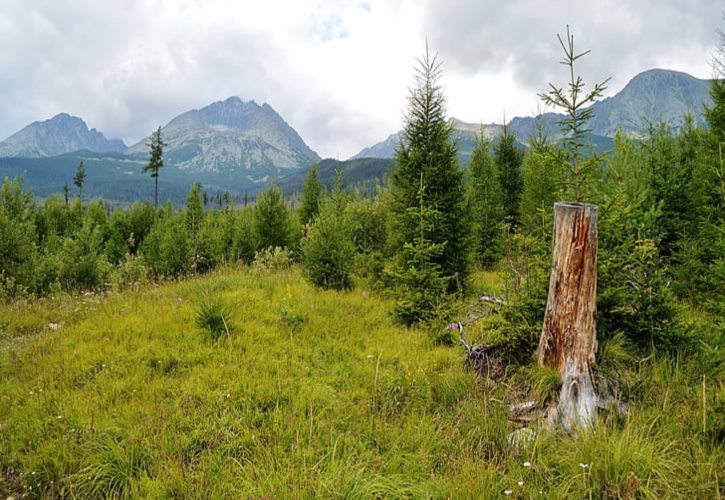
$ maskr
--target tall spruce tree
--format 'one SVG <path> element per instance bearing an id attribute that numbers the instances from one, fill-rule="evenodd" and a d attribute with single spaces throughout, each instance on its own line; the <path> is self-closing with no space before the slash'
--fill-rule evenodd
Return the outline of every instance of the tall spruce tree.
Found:
<path id="1" fill-rule="evenodd" d="M 303 194 L 300 209 L 300 222 L 304 225 L 311 221 L 319 213 L 323 192 L 322 185 L 319 178 L 319 170 L 317 164 L 314 163 L 306 175 L 303 187 Z"/>
<path id="2" fill-rule="evenodd" d="M 442 276 L 448 283 L 448 292 L 462 288 L 468 275 L 468 227 L 466 215 L 462 172 L 458 164 L 456 147 L 450 142 L 451 128 L 445 113 L 445 99 L 439 82 L 441 71 L 437 57 L 431 56 L 426 46 L 425 55 L 419 62 L 415 77 L 415 83 L 408 98 L 408 110 L 405 118 L 404 137 L 395 153 L 395 163 L 391 176 L 391 192 L 394 223 L 398 238 L 398 266 L 407 266 L 403 256 L 405 243 L 410 244 L 416 241 L 440 248 L 440 252 L 426 252 L 430 257 L 431 264 L 438 267 Z M 411 209 L 427 213 L 436 210 L 435 224 L 425 224 L 422 235 L 420 222 L 409 214 Z"/>
<path id="3" fill-rule="evenodd" d="M 79 197 L 82 201 L 82 190 L 86 177 L 86 173 L 84 165 L 81 159 L 77 168 L 76 173 L 73 180 L 74 185 L 79 189 Z"/>
<path id="4" fill-rule="evenodd" d="M 510 224 L 514 226 L 518 225 L 521 194 L 523 187 L 523 183 L 521 169 L 523 161 L 523 152 L 520 148 L 516 146 L 516 138 L 514 134 L 504 122 L 503 130 L 498 142 L 493 146 L 494 156 L 494 161 L 499 171 L 500 180 L 503 196 L 503 204 L 506 221 Z"/>
<path id="5" fill-rule="evenodd" d="M 467 191 L 467 204 L 472 227 L 473 251 L 474 258 L 477 263 L 485 267 L 490 267 L 498 262 L 502 255 L 503 247 L 503 234 L 504 208 L 502 202 L 502 190 L 499 177 L 499 172 L 490 154 L 490 141 L 482 133 L 477 137 L 475 147 L 468 168 L 470 180 Z"/>
<path id="6" fill-rule="evenodd" d="M 158 209 L 158 184 L 159 170 L 164 166 L 163 157 L 163 148 L 166 144 L 162 141 L 161 129 L 160 125 L 157 130 L 151 134 L 150 142 L 146 145 L 150 147 L 149 162 L 143 167 L 142 172 L 145 173 L 150 173 L 150 176 L 155 179 L 155 199 L 154 207 Z"/>

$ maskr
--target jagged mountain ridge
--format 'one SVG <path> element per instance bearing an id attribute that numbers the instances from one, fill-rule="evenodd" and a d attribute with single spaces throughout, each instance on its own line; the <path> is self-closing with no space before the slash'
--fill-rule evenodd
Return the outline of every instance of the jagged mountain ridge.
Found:
<path id="1" fill-rule="evenodd" d="M 683 126 L 684 116 L 688 113 L 694 114 L 696 125 L 705 126 L 703 105 L 711 102 L 709 94 L 710 81 L 695 78 L 688 74 L 675 71 L 659 69 L 651 69 L 638 74 L 618 93 L 593 104 L 594 117 L 589 124 L 595 143 L 602 144 L 607 142 L 605 138 L 612 138 L 618 129 L 637 135 L 645 134 L 650 125 L 663 122 L 675 129 Z M 381 158 L 391 158 L 402 135 L 402 131 L 393 134 L 383 141 L 364 149 L 351 158 L 359 158 L 376 155 Z M 535 117 L 515 117 L 507 124 L 521 143 L 526 143 L 528 138 L 536 132 L 537 125 Z M 468 143 L 472 141 L 480 126 L 452 119 L 453 137 Z M 541 126 L 553 139 L 561 135 L 557 123 L 565 115 L 554 113 L 545 113 L 540 116 Z M 502 126 L 494 124 L 485 124 L 484 133 L 490 137 L 499 135 Z"/>
<path id="2" fill-rule="evenodd" d="M 0 143 L 0 157 L 13 157 L 36 158 L 55 156 L 81 150 L 86 150 L 96 152 L 122 152 L 126 150 L 126 146 L 121 139 L 107 139 L 104 134 L 94 128 L 90 130 L 82 119 L 65 113 L 61 113 L 47 120 L 34 122 L 9 137 Z"/>
<path id="3" fill-rule="evenodd" d="M 181 169 L 205 172 L 238 171 L 253 171 L 258 173 L 270 169 L 294 169 L 304 167 L 321 158 L 309 148 L 293 128 L 268 104 L 258 105 L 254 100 L 246 102 L 237 97 L 231 97 L 223 101 L 218 101 L 198 110 L 191 110 L 176 117 L 162 128 L 162 136 L 166 146 L 164 150 L 166 161 Z M 128 155 L 144 155 L 148 153 L 147 138 L 129 148 Z"/>

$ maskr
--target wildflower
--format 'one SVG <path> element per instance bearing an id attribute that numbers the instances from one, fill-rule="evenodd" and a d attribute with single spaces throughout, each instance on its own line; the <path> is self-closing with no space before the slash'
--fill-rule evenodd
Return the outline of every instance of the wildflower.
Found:
<path id="1" fill-rule="evenodd" d="M 454 322 L 449 325 L 449 329 L 452 331 L 458 331 L 460 326 L 460 324 L 456 322 Z"/>
<path id="2" fill-rule="evenodd" d="M 504 490 L 503 494 L 506 495 L 510 495 L 514 492 L 511 490 Z"/>
<path id="3" fill-rule="evenodd" d="M 531 463 L 527 461 L 528 462 L 524 462 L 523 465 L 523 466 L 528 468 L 531 467 Z"/>
<path id="4" fill-rule="evenodd" d="M 58 420 L 62 419 L 62 417 L 63 416 L 59 415 L 56 417 Z"/>
<path id="5" fill-rule="evenodd" d="M 581 463 L 580 462 L 579 466 L 584 469 L 585 469 L 589 468 L 589 464 Z"/>
<path id="6" fill-rule="evenodd" d="M 523 486 L 524 482 L 522 481 L 518 481 L 517 484 L 519 486 Z"/>

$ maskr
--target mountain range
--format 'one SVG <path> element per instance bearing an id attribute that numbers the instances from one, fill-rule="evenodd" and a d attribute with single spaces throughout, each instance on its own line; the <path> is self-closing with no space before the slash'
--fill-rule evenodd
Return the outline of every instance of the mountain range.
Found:
<path id="1" fill-rule="evenodd" d="M 0 143 L 0 157 L 13 157 L 36 158 L 54 156 L 80 150 L 86 150 L 98 152 L 124 152 L 127 148 L 123 141 L 119 139 L 108 139 L 100 132 L 94 128 L 89 130 L 85 122 L 80 118 L 65 113 L 61 113 L 48 120 L 34 122 L 9 137 Z"/>
<path id="2" fill-rule="evenodd" d="M 693 113 L 697 125 L 705 126 L 703 105 L 712 102 L 709 93 L 710 81 L 696 78 L 681 72 L 659 69 L 652 69 L 636 75 L 619 93 L 592 104 L 594 117 L 589 124 L 591 131 L 590 138 L 596 149 L 605 150 L 611 145 L 611 139 L 619 129 L 636 136 L 644 134 L 650 125 L 663 123 L 674 129 L 681 128 L 687 113 Z M 459 157 L 463 163 L 469 158 L 477 135 L 482 126 L 485 136 L 495 139 L 503 128 L 501 124 L 472 125 L 452 118 L 451 123 L 453 134 L 459 145 Z M 355 159 L 367 157 L 392 158 L 403 134 L 400 130 L 380 142 L 365 148 L 350 158 Z M 522 145 L 537 131 L 537 117 L 515 117 L 507 124 Z M 549 112 L 538 117 L 545 132 L 553 139 L 562 136 L 557 123 L 566 116 Z"/>
<path id="3" fill-rule="evenodd" d="M 269 105 L 231 98 L 182 113 L 162 127 L 165 165 L 160 184 L 161 196 L 181 203 L 192 182 L 202 182 L 208 191 L 229 191 L 234 194 L 255 193 L 274 178 L 288 192 L 299 190 L 306 170 L 313 163 L 320 162 L 320 156 L 308 147 L 296 131 Z M 39 197 L 60 192 L 65 182 L 70 183 L 79 161 L 83 160 L 88 174 L 83 193 L 123 202 L 149 197 L 151 182 L 140 172 L 148 157 L 147 138 L 127 148 L 120 139 L 108 139 L 96 129 L 89 129 L 82 119 L 63 113 L 45 121 L 32 123 L 0 143 L 0 177 L 24 176 L 26 185 Z M 612 146 L 611 138 L 619 128 L 635 135 L 644 134 L 651 123 L 664 122 L 674 129 L 682 126 L 684 113 L 693 112 L 697 125 L 704 125 L 703 104 L 710 103 L 709 82 L 679 72 L 655 69 L 638 74 L 620 92 L 593 105 L 595 118 L 590 122 L 595 149 L 602 151 Z M 403 133 L 397 132 L 378 143 L 364 149 L 347 161 L 322 160 L 320 173 L 333 179 L 335 169 L 342 169 L 351 184 L 368 188 L 390 168 L 392 157 Z M 458 146 L 461 165 L 467 163 L 482 125 L 452 119 L 453 138 Z M 523 148 L 536 127 L 536 119 L 532 117 L 516 117 L 508 123 Z M 552 139 L 560 135 L 557 123 L 564 115 L 546 113 L 539 120 Z M 485 135 L 495 140 L 501 134 L 502 124 L 484 124 L 483 129 Z M 388 161 L 359 161 L 365 158 L 384 159 Z"/>

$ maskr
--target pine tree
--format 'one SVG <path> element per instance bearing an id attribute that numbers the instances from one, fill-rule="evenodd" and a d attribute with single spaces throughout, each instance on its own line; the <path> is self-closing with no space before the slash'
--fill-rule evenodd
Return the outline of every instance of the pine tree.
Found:
<path id="1" fill-rule="evenodd" d="M 300 210 L 300 222 L 304 225 L 313 220 L 320 210 L 320 206 L 323 194 L 322 185 L 319 178 L 319 170 L 317 165 L 314 163 L 306 175 L 303 187 L 303 195 Z"/>
<path id="2" fill-rule="evenodd" d="M 158 184 L 159 170 L 164 166 L 163 157 L 163 149 L 166 144 L 162 141 L 161 129 L 160 125 L 157 130 L 152 133 L 150 141 L 147 145 L 150 149 L 149 158 L 149 162 L 143 167 L 142 172 L 145 173 L 150 172 L 150 176 L 155 179 L 155 199 L 154 207 L 158 209 Z"/>
<path id="3" fill-rule="evenodd" d="M 462 173 L 457 161 L 457 150 L 450 142 L 451 129 L 445 115 L 445 98 L 438 82 L 441 72 L 437 58 L 431 57 L 426 47 L 426 53 L 419 62 L 414 85 L 408 98 L 409 105 L 404 128 L 404 136 L 395 154 L 395 163 L 391 176 L 391 193 L 395 232 L 399 239 L 397 245 L 399 257 L 405 259 L 405 244 L 411 245 L 415 240 L 424 241 L 442 250 L 431 257 L 431 265 L 439 268 L 451 291 L 462 287 L 468 274 L 468 229 L 466 216 Z M 421 238 L 419 222 L 409 216 L 409 209 L 419 210 L 421 178 L 425 189 L 423 211 L 435 209 L 438 214 L 434 224 L 427 224 Z"/>
<path id="4" fill-rule="evenodd" d="M 69 187 L 67 182 L 66 182 L 63 187 L 64 199 L 66 207 L 68 206 L 69 194 Z"/>
<path id="5" fill-rule="evenodd" d="M 494 161 L 499 171 L 500 183 L 502 188 L 504 213 L 507 222 L 515 227 L 519 222 L 519 208 L 523 184 L 521 170 L 523 159 L 523 151 L 515 145 L 516 139 L 515 134 L 504 124 L 502 133 L 498 142 L 493 146 L 494 154 Z"/>
<path id="6" fill-rule="evenodd" d="M 74 185 L 79 189 L 79 197 L 82 201 L 82 189 L 84 182 L 86 178 L 86 173 L 83 161 L 80 162 L 77 168 L 76 173 L 73 180 Z"/>
<path id="7" fill-rule="evenodd" d="M 286 205 L 280 189 L 277 185 L 272 185 L 266 189 L 260 194 L 254 207 L 254 224 L 258 240 L 258 250 L 264 250 L 271 247 L 288 247 L 291 242 L 291 223 L 289 215 L 289 211 Z"/>
<path id="8" fill-rule="evenodd" d="M 499 178 L 499 173 L 490 154 L 490 140 L 486 139 L 482 133 L 477 137 L 475 147 L 468 168 L 470 180 L 467 192 L 467 204 L 472 226 L 473 252 L 475 260 L 482 266 L 489 267 L 495 264 L 502 257 L 504 211 L 502 200 L 502 190 Z"/>

